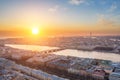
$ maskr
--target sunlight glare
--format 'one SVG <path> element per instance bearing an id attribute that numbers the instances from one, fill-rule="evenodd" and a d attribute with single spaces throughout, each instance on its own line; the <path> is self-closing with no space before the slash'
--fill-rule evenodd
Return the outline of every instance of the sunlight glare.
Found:
<path id="1" fill-rule="evenodd" d="M 39 34 L 39 28 L 35 27 L 32 29 L 32 34 L 36 34 L 35 35 Z"/>

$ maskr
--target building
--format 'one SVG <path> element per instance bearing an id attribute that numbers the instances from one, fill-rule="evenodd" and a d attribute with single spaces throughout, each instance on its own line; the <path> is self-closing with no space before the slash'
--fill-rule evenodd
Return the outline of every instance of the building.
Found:
<path id="1" fill-rule="evenodd" d="M 114 72 L 109 75 L 109 80 L 120 80 L 120 73 L 118 73 Z"/>

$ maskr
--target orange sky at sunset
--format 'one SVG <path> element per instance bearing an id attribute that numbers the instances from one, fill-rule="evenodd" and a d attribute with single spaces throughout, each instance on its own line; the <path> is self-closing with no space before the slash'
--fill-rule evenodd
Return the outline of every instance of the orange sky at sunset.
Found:
<path id="1" fill-rule="evenodd" d="M 82 35 L 89 35 L 90 32 L 94 34 L 92 35 L 119 35 L 120 33 L 120 14 L 119 16 L 120 11 L 120 7 L 119 5 L 120 1 L 116 0 L 106 1 L 103 0 L 99 2 L 100 1 L 82 0 L 59 0 L 61 1 L 57 0 L 52 1 L 50 0 L 25 0 L 18 0 L 20 1 L 14 0 L 11 1 L 7 0 L 1 0 L 0 3 L 0 12 L 1 10 L 0 19 L 0 36 L 29 36 L 33 35 L 32 32 L 32 28 L 35 27 L 39 27 L 40 33 L 37 35 L 42 36 L 63 36 Z M 103 3 L 104 1 L 104 5 Z"/>

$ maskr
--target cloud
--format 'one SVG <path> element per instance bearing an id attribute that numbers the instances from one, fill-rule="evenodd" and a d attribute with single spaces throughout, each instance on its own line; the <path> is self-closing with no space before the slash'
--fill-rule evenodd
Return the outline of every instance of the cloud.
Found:
<path id="1" fill-rule="evenodd" d="M 57 6 L 54 6 L 48 9 L 48 11 L 52 13 L 56 13 L 58 11 L 67 11 L 68 9 L 69 8 L 58 6 L 60 5 L 55 5 Z"/>
<path id="2" fill-rule="evenodd" d="M 48 11 L 53 12 L 51 13 L 55 13 L 57 10 L 58 12 L 59 6 L 57 5 L 53 7 L 48 9 Z"/>
<path id="3" fill-rule="evenodd" d="M 101 15 L 103 14 L 99 15 L 98 16 L 97 24 L 99 25 L 108 27 L 109 25 L 109 27 L 114 26 L 115 26 L 115 21 L 107 18 L 106 19 L 105 15 Z"/>
<path id="4" fill-rule="evenodd" d="M 69 3 L 74 5 L 78 5 L 84 3 L 86 1 L 84 0 L 69 0 Z"/>
<path id="5" fill-rule="evenodd" d="M 115 3 L 111 5 L 109 11 L 109 12 L 113 12 L 116 8 L 117 10 L 117 5 Z"/>
<path id="6" fill-rule="evenodd" d="M 68 8 L 64 7 L 63 9 L 64 11 L 68 10 Z"/>

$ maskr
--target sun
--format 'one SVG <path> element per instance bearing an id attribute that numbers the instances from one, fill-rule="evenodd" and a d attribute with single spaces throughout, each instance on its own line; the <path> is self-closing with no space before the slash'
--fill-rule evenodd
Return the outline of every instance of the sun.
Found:
<path id="1" fill-rule="evenodd" d="M 36 34 L 35 35 L 39 34 L 39 28 L 35 27 L 33 28 L 32 29 L 32 34 Z"/>

